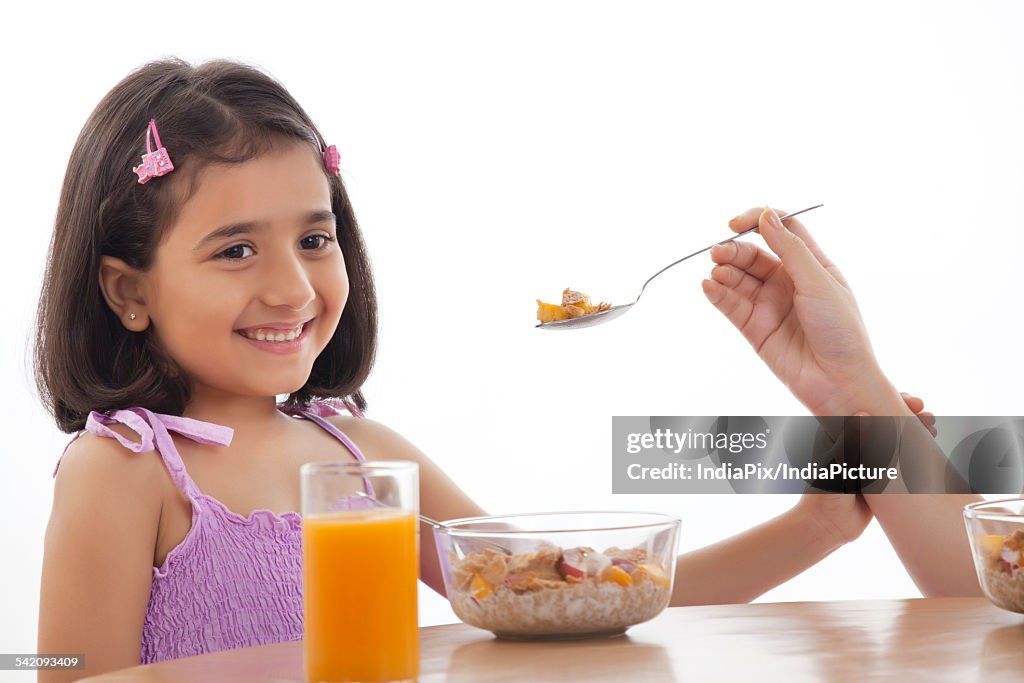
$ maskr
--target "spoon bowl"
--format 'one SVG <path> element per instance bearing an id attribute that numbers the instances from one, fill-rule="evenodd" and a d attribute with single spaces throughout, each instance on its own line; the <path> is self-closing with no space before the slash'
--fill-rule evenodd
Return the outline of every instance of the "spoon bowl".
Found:
<path id="1" fill-rule="evenodd" d="M 569 329 L 580 327 L 590 327 L 602 324 L 611 321 L 626 313 L 636 302 L 617 305 L 603 311 L 597 312 L 580 317 L 546 323 L 541 323 L 536 326 L 539 328 L 546 328 Z"/>

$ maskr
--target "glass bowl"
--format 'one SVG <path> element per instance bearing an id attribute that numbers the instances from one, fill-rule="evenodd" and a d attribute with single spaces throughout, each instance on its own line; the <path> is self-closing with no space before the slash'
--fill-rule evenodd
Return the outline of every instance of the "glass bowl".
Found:
<path id="1" fill-rule="evenodd" d="M 574 639 L 619 636 L 629 627 L 653 618 L 667 606 L 672 592 L 680 520 L 675 517 L 657 513 L 603 511 L 546 513 L 482 517 L 448 521 L 434 532 L 449 601 L 455 613 L 467 624 L 490 631 L 502 639 Z"/>
<path id="2" fill-rule="evenodd" d="M 997 606 L 1013 612 L 1024 613 L 1024 562 L 1021 557 L 1024 550 L 1024 498 L 982 502 L 967 505 L 964 510 L 964 517 L 981 588 L 986 596 Z"/>

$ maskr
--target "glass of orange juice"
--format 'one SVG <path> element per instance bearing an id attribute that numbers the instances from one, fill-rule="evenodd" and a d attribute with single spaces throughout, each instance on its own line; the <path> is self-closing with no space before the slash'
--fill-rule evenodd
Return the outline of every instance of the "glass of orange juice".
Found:
<path id="1" fill-rule="evenodd" d="M 306 463 L 300 470 L 303 525 L 304 665 L 307 682 L 345 682 L 412 681 L 418 677 L 419 655 L 417 611 L 418 547 L 418 465 L 403 460 L 360 463 Z"/>

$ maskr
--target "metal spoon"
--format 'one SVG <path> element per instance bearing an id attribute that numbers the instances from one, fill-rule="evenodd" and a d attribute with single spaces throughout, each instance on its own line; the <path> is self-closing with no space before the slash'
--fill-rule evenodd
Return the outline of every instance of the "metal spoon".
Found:
<path id="1" fill-rule="evenodd" d="M 511 550 L 500 544 L 480 538 L 472 538 L 469 543 L 509 556 L 514 554 Z M 444 530 L 448 528 L 444 523 L 439 522 L 420 514 L 419 520 L 435 529 L 439 529 Z"/>
<path id="2" fill-rule="evenodd" d="M 513 555 L 512 551 L 502 545 L 482 539 L 473 539 L 473 542 L 480 545 L 506 555 Z M 447 529 L 446 525 L 422 514 L 418 514 L 419 520 L 435 529 Z M 366 499 L 382 507 L 387 507 L 387 505 L 368 493 L 356 491 L 356 495 Z"/>
<path id="3" fill-rule="evenodd" d="M 635 300 L 631 303 L 616 305 L 604 311 L 593 313 L 576 318 L 537 324 L 536 328 L 556 330 L 576 329 L 593 326 L 608 322 L 622 315 L 631 309 L 639 300 L 648 284 L 659 275 L 678 264 L 711 249 L 715 246 L 727 243 L 749 233 L 757 230 L 757 226 L 737 234 L 725 240 L 718 242 L 686 256 L 664 267 L 649 278 L 644 284 Z M 779 220 L 786 220 L 790 218 L 823 206 L 823 203 L 781 216 Z"/>

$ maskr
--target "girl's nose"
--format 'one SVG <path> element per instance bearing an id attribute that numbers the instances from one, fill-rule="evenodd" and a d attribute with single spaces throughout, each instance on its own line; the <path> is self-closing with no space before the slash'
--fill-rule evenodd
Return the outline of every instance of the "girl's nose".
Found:
<path id="1" fill-rule="evenodd" d="M 316 294 L 306 265 L 298 255 L 290 254 L 277 258 L 270 269 L 266 273 L 267 279 L 263 287 L 262 301 L 269 306 L 286 306 L 295 310 L 304 310 L 315 298 Z"/>

